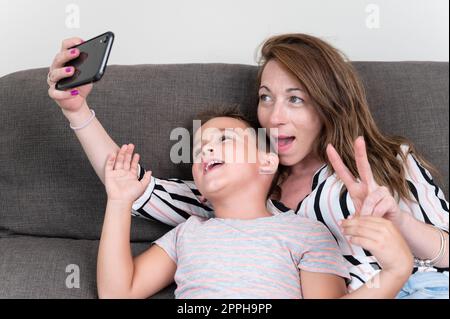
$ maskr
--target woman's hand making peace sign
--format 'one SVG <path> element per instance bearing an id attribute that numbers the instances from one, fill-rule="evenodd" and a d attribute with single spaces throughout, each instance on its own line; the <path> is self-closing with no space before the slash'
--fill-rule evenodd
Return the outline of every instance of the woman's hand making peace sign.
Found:
<path id="1" fill-rule="evenodd" d="M 368 161 L 364 139 L 360 136 L 355 141 L 354 145 L 355 159 L 358 172 L 361 180 L 357 180 L 346 166 L 331 144 L 327 148 L 327 155 L 336 173 L 345 185 L 354 204 L 356 214 L 360 216 L 366 216 L 383 217 L 389 220 L 398 226 L 401 222 L 403 214 L 394 198 L 387 187 L 378 185 L 374 179 L 370 165 Z"/>
<path id="2" fill-rule="evenodd" d="M 408 245 L 395 225 L 401 223 L 401 219 L 404 213 L 400 209 L 397 203 L 386 187 L 379 185 L 375 182 L 367 156 L 364 139 L 358 136 L 354 144 L 355 159 L 360 179 L 356 179 L 345 165 L 332 145 L 328 145 L 327 150 L 328 158 L 336 173 L 346 187 L 355 207 L 355 216 L 351 216 L 340 223 L 341 229 L 353 244 L 358 245 L 370 251 L 377 259 L 384 270 L 406 280 L 411 273 L 413 257 Z"/>

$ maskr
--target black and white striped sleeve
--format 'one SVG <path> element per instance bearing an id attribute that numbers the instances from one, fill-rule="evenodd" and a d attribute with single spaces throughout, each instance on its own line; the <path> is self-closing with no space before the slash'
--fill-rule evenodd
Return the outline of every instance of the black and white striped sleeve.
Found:
<path id="1" fill-rule="evenodd" d="M 200 193 L 193 182 L 176 179 L 160 179 L 152 176 L 149 185 L 142 195 L 132 204 L 132 215 L 151 220 L 156 220 L 164 223 L 168 225 L 175 226 L 183 222 L 192 215 L 203 217 L 213 217 L 213 209 L 209 205 L 209 203 L 202 203 L 200 200 Z M 139 164 L 138 179 L 141 180 L 146 170 Z"/>
<path id="2" fill-rule="evenodd" d="M 424 222 L 435 226 L 447 232 L 449 228 L 449 205 L 442 190 L 436 184 L 430 173 L 412 154 L 407 154 L 406 177 L 410 192 L 415 201 L 414 203 L 409 202 L 407 206 L 411 210 L 416 218 Z"/>

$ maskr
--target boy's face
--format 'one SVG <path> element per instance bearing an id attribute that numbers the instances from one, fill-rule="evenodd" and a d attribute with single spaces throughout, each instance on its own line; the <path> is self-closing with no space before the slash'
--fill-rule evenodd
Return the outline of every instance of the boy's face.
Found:
<path id="1" fill-rule="evenodd" d="M 218 117 L 210 120 L 203 124 L 201 128 L 195 133 L 193 153 L 194 161 L 192 168 L 193 177 L 198 188 L 202 195 L 209 199 L 217 196 L 221 197 L 229 195 L 235 192 L 243 191 L 254 183 L 266 183 L 270 186 L 271 179 L 267 173 L 267 157 L 271 156 L 270 160 L 272 165 L 269 169 L 275 171 L 278 164 L 278 158 L 273 159 L 274 155 L 258 150 L 255 133 L 253 129 L 248 127 L 246 123 L 238 119 L 227 117 Z M 262 167 L 266 169 L 266 176 L 262 176 Z M 276 160 L 276 166 L 274 166 Z"/>

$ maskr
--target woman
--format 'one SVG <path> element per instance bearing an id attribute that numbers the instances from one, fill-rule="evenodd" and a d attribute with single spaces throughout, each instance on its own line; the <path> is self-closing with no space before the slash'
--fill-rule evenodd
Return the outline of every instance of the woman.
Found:
<path id="1" fill-rule="evenodd" d="M 292 34 L 273 37 L 262 46 L 262 63 L 259 76 L 259 102 L 257 111 L 260 124 L 277 139 L 280 161 L 283 166 L 279 181 L 278 197 L 268 203 L 272 209 L 286 210 L 290 208 L 302 215 L 323 222 L 332 232 L 351 267 L 352 280 L 349 286 L 355 297 L 373 297 L 377 295 L 361 295 L 354 291 L 364 285 L 383 284 L 377 275 L 380 265 L 394 264 L 408 254 L 402 247 L 403 237 L 416 258 L 422 260 L 432 260 L 430 269 L 439 271 L 448 270 L 448 205 L 441 190 L 435 186 L 429 172 L 430 167 L 406 139 L 385 137 L 378 129 L 369 111 L 363 88 L 352 67 L 335 48 L 317 38 L 302 34 Z M 64 63 L 78 56 L 79 52 L 67 49 L 82 41 L 76 37 L 63 42 L 61 52 L 57 54 L 48 74 L 49 94 L 59 105 L 72 126 L 98 176 L 104 182 L 104 164 L 109 153 L 116 152 L 119 148 L 111 139 L 90 110 L 86 99 L 93 85 L 87 85 L 68 92 L 54 90 L 55 81 L 73 74 L 73 69 L 63 69 Z M 179 224 L 192 214 L 208 216 L 211 210 L 191 181 L 153 179 L 145 193 L 133 205 L 135 215 L 156 219 L 171 225 Z M 398 278 L 409 269 L 409 265 L 398 264 Z M 437 280 L 442 281 L 444 275 L 436 271 Z M 397 236 L 397 230 L 404 237 Z M 141 168 L 140 177 L 145 172 Z"/>

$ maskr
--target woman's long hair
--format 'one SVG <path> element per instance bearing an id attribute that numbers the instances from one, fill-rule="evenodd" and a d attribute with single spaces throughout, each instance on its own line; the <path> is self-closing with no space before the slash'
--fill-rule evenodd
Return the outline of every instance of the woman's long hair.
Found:
<path id="1" fill-rule="evenodd" d="M 282 65 L 297 78 L 314 102 L 323 124 L 322 130 L 315 145 L 314 151 L 324 163 L 328 164 L 329 169 L 334 172 L 326 154 L 326 149 L 328 142 L 333 145 L 345 164 L 355 177 L 359 177 L 354 156 L 353 143 L 358 136 L 363 136 L 365 140 L 368 159 L 371 166 L 374 178 L 378 184 L 388 187 L 392 194 L 404 199 L 414 200 L 411 196 L 405 177 L 404 163 L 408 153 L 413 153 L 423 166 L 433 173 L 437 172 L 416 150 L 411 142 L 405 138 L 397 136 L 389 136 L 382 134 L 371 115 L 363 86 L 355 70 L 344 54 L 322 40 L 306 34 L 287 34 L 272 37 L 263 43 L 261 50 L 260 70 L 258 76 L 258 88 L 261 82 L 261 75 L 268 61 L 275 60 Z M 279 187 L 289 174 L 289 167 L 281 167 L 278 183 Z M 281 187 L 273 193 L 273 198 L 281 198 Z M 406 153 L 401 149 L 401 145 L 405 145 L 409 148 Z M 398 160 L 397 155 L 401 157 L 402 161 Z"/>

